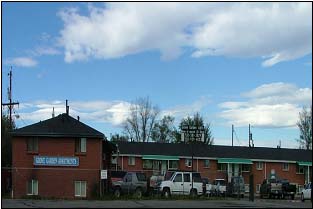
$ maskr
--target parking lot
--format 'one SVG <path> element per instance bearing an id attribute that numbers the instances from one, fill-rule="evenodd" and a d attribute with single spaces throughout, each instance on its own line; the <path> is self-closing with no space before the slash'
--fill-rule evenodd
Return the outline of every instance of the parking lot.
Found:
<path id="1" fill-rule="evenodd" d="M 299 200 L 275 200 L 255 199 L 254 203 L 246 199 L 237 200 L 229 198 L 230 199 L 210 200 L 107 200 L 103 201 L 95 200 L 97 201 L 79 200 L 34 200 L 14 199 L 16 200 L 8 199 L 2 199 L 2 208 L 70 208 L 116 208 L 183 208 L 223 208 L 227 207 L 236 208 L 312 208 L 312 203 L 309 201 L 302 202 Z"/>

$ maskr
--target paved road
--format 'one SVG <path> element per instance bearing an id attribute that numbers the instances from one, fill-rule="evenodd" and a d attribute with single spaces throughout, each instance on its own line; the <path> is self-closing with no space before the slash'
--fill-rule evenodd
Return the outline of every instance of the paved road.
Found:
<path id="1" fill-rule="evenodd" d="M 268 208 L 312 208 L 312 204 L 310 201 L 302 202 L 298 200 L 263 200 L 257 199 L 253 202 L 249 202 L 247 199 L 241 200 L 139 200 L 141 201 L 131 200 L 126 201 L 124 200 L 102 201 L 74 200 L 26 200 L 18 199 L 14 200 L 10 199 L 2 199 L 2 208 L 17 208 L 15 207 L 24 208 L 221 208 L 226 207 L 231 208 Z"/>

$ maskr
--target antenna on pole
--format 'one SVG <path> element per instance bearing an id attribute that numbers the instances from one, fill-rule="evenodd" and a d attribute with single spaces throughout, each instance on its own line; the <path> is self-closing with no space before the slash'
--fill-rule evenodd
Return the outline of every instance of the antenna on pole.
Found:
<path id="1" fill-rule="evenodd" d="M 52 118 L 54 118 L 55 117 L 55 113 L 54 108 L 53 106 L 52 114 Z"/>
<path id="2" fill-rule="evenodd" d="M 12 112 L 14 105 L 19 105 L 19 103 L 17 102 L 12 102 L 12 67 L 11 65 L 10 72 L 8 73 L 9 79 L 9 84 L 8 93 L 8 97 L 9 103 L 5 103 L 1 104 L 4 106 L 8 106 L 9 110 L 9 116 L 10 124 L 10 128 L 11 130 L 13 126 L 12 113 Z"/>
<path id="3" fill-rule="evenodd" d="M 232 147 L 233 145 L 233 137 L 234 129 L 234 125 L 232 123 Z"/>

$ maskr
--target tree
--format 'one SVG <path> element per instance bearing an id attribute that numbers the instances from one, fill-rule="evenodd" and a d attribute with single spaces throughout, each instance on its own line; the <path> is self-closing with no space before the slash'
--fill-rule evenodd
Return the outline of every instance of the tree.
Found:
<path id="1" fill-rule="evenodd" d="M 12 138 L 10 132 L 16 128 L 14 121 L 12 121 L 12 129 L 10 126 L 10 120 L 8 116 L 4 115 L 2 115 L 1 122 L 1 147 L 2 167 L 11 167 L 12 163 Z"/>
<path id="2" fill-rule="evenodd" d="M 214 143 L 214 139 L 212 135 L 211 129 L 211 125 L 210 123 L 206 124 L 204 124 L 204 121 L 202 116 L 197 112 L 193 117 L 189 117 L 182 119 L 182 120 L 179 125 L 180 132 L 182 129 L 182 127 L 187 125 L 192 126 L 203 126 L 204 128 L 204 144 L 212 145 Z M 176 138 L 176 142 L 182 141 L 177 139 Z M 178 135 L 177 136 L 178 138 Z"/>
<path id="3" fill-rule="evenodd" d="M 148 142 L 151 137 L 151 132 L 154 126 L 155 121 L 158 114 L 159 114 L 159 110 L 157 106 L 153 106 L 148 96 L 144 98 L 139 98 L 134 102 L 131 105 L 129 111 L 130 111 L 130 115 L 126 120 L 124 124 L 124 130 L 132 141 L 143 142 Z"/>
<path id="4" fill-rule="evenodd" d="M 302 112 L 299 113 L 299 120 L 297 123 L 298 128 L 299 126 L 300 132 L 300 139 L 296 139 L 299 143 L 299 147 L 302 149 L 312 150 L 312 105 L 309 111 L 306 107 L 303 107 Z"/>
<path id="5" fill-rule="evenodd" d="M 116 133 L 117 134 L 112 135 L 110 141 L 112 142 L 116 142 L 120 141 L 124 142 L 128 142 L 129 138 L 128 140 L 128 136 L 126 136 L 120 135 Z"/>
<path id="6" fill-rule="evenodd" d="M 175 131 L 174 122 L 175 118 L 171 116 L 167 115 L 168 116 L 164 116 L 160 121 L 156 122 L 152 130 L 151 136 L 152 140 L 158 142 L 167 143 L 171 142 L 175 140 L 174 129 Z"/>

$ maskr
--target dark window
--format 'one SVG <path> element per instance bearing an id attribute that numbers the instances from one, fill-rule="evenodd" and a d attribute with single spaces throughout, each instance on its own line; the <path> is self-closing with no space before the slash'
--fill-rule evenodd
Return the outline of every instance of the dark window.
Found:
<path id="1" fill-rule="evenodd" d="M 221 171 L 227 171 L 227 164 L 222 163 L 218 163 L 218 170 Z"/>
<path id="2" fill-rule="evenodd" d="M 152 169 L 153 167 L 153 165 L 152 160 L 143 160 L 143 168 L 146 169 Z"/>
<path id="3" fill-rule="evenodd" d="M 174 182 L 182 182 L 182 174 L 177 174 L 175 177 Z"/>
<path id="4" fill-rule="evenodd" d="M 191 182 L 190 179 L 190 174 L 188 173 L 189 174 L 184 174 L 184 182 Z"/>
<path id="5" fill-rule="evenodd" d="M 192 174 L 193 178 L 193 181 L 196 182 L 202 183 L 202 181 L 200 173 L 194 173 Z"/>
<path id="6" fill-rule="evenodd" d="M 136 173 L 136 174 L 138 181 L 146 181 L 146 177 L 144 173 Z"/>
<path id="7" fill-rule="evenodd" d="M 242 164 L 242 171 L 245 172 L 250 172 L 250 167 L 252 167 L 248 164 Z"/>
<path id="8" fill-rule="evenodd" d="M 130 173 L 126 175 L 125 178 L 126 182 L 131 182 L 132 180 L 132 174 Z"/>
<path id="9" fill-rule="evenodd" d="M 38 138 L 36 137 L 34 138 L 28 138 L 27 141 L 27 151 L 30 152 L 38 152 Z"/>
<path id="10" fill-rule="evenodd" d="M 80 139 L 75 139 L 75 152 L 78 153 L 85 153 L 86 151 L 86 138 L 78 138 Z"/>

